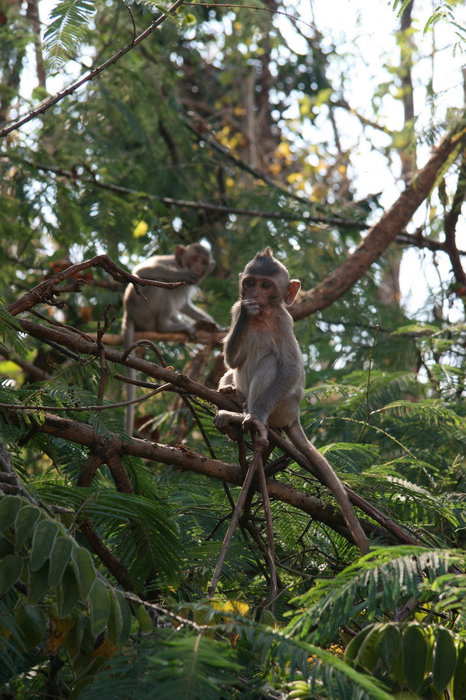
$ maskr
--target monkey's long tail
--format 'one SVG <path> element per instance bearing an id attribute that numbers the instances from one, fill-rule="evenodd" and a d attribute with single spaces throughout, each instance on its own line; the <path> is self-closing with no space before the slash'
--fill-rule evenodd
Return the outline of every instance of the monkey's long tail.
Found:
<path id="1" fill-rule="evenodd" d="M 298 435 L 298 429 L 294 427 L 286 431 L 294 447 L 296 447 L 301 459 L 297 458 L 297 460 L 306 470 L 311 472 L 315 476 L 332 491 L 344 517 L 353 539 L 358 546 L 362 554 L 366 554 L 369 549 L 369 541 L 353 508 L 350 502 L 346 492 L 340 480 L 329 463 L 308 440 L 301 428 Z"/>

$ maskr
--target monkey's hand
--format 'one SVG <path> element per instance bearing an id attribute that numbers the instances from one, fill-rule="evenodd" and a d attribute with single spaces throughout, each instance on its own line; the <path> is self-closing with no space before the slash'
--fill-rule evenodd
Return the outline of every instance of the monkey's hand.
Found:
<path id="1" fill-rule="evenodd" d="M 230 384 L 227 385 L 219 386 L 218 389 L 219 392 L 227 394 L 236 394 L 236 389 L 234 385 Z"/>
<path id="2" fill-rule="evenodd" d="M 196 284 L 199 279 L 199 274 L 194 270 L 189 269 L 185 268 L 173 273 L 169 280 L 167 275 L 166 281 L 176 281 L 185 282 L 188 284 Z"/>
<path id="3" fill-rule="evenodd" d="M 244 418 L 244 414 L 223 410 L 219 410 L 214 419 L 215 427 L 222 433 L 227 435 L 230 439 L 235 440 L 241 435 L 241 424 Z"/>
<path id="4" fill-rule="evenodd" d="M 258 302 L 254 299 L 250 298 L 248 299 L 243 299 L 241 302 L 241 308 L 244 314 L 245 312 L 249 316 L 255 316 L 259 315 L 261 311 Z"/>
<path id="5" fill-rule="evenodd" d="M 250 414 L 246 414 L 242 422 L 242 426 L 243 430 L 255 429 L 258 433 L 257 444 L 264 449 L 268 446 L 268 433 L 266 425 L 261 421 L 255 417 Z"/>

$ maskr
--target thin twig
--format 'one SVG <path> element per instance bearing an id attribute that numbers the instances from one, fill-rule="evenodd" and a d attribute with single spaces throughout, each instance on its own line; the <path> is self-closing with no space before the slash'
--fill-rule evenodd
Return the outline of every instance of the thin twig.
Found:
<path id="1" fill-rule="evenodd" d="M 176 0 L 168 9 L 168 10 L 153 21 L 147 29 L 103 63 L 93 69 L 86 75 L 78 80 L 67 88 L 57 93 L 52 97 L 40 103 L 37 107 L 21 118 L 0 130 L 0 137 L 5 136 L 14 131 L 46 111 L 51 107 L 59 102 L 67 96 L 71 94 L 84 84 L 97 76 L 115 63 L 127 53 L 144 40 L 183 4 L 184 0 Z"/>

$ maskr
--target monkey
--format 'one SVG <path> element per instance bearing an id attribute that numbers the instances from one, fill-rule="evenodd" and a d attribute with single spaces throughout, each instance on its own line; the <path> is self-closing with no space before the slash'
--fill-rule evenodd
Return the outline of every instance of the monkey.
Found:
<path id="1" fill-rule="evenodd" d="M 192 303 L 192 299 L 197 290 L 196 286 L 213 267 L 215 263 L 208 248 L 200 243 L 192 243 L 186 246 L 176 244 L 173 255 L 155 255 L 137 265 L 132 273 L 140 278 L 169 282 L 185 282 L 185 285 L 171 289 L 147 285 L 144 289 L 145 299 L 137 293 L 132 283 L 127 286 L 123 299 L 124 310 L 122 324 L 122 333 L 126 349 L 133 343 L 135 332 L 186 332 L 190 340 L 194 340 L 200 327 L 206 330 L 217 331 L 221 329 L 210 315 Z M 134 405 L 128 405 L 126 409 L 125 428 L 128 435 L 132 435 L 134 424 Z M 135 396 L 135 386 L 127 383 L 127 401 L 133 400 Z M 134 378 L 136 371 L 128 369 L 127 378 Z M 184 318 L 179 318 L 178 314 L 182 314 Z M 194 323 L 189 322 L 186 318 L 191 319 Z"/>
<path id="2" fill-rule="evenodd" d="M 284 430 L 295 447 L 318 470 L 323 481 L 333 492 L 339 504 L 351 533 L 362 551 L 367 551 L 368 545 L 366 536 L 352 508 L 345 490 L 329 463 L 308 440 L 301 425 L 299 406 L 304 393 L 305 380 L 304 363 L 293 329 L 293 320 L 286 307 L 292 304 L 300 289 L 300 280 L 291 279 L 287 268 L 274 257 L 270 247 L 266 247 L 246 265 L 239 279 L 240 298 L 232 307 L 232 321 L 230 329 L 224 340 L 224 357 L 227 370 L 220 380 L 218 388 L 220 392 L 235 393 L 246 409 L 241 413 L 219 410 L 214 419 L 214 424 L 219 431 L 233 438 L 237 437 L 239 429 L 246 430 L 253 429 L 257 431 L 259 443 L 264 450 L 268 446 L 267 427 Z"/>

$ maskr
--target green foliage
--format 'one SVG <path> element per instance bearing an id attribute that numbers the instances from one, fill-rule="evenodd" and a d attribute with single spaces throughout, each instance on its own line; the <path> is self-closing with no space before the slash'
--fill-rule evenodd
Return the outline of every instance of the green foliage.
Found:
<path id="1" fill-rule="evenodd" d="M 380 548 L 368 554 L 330 579 L 316 580 L 315 585 L 295 601 L 301 609 L 287 627 L 291 633 L 318 643 L 325 643 L 334 639 L 339 629 L 353 620 L 361 624 L 366 620 L 372 620 L 377 616 L 383 616 L 385 610 L 397 608 L 409 599 L 416 601 L 427 600 L 432 589 L 432 582 L 447 573 L 450 564 L 459 563 L 464 564 L 464 555 L 459 552 L 444 550 L 432 550 L 405 546 L 401 547 Z M 314 624 L 318 618 L 319 625 Z"/>
<path id="2" fill-rule="evenodd" d="M 454 699 L 461 698 L 460 684 L 463 674 L 461 659 L 463 646 L 462 638 L 454 635 L 446 628 L 438 625 L 432 626 L 425 623 L 412 622 L 406 625 L 398 623 L 378 623 L 370 624 L 351 640 L 345 651 L 345 660 L 353 666 L 383 680 L 391 687 L 393 694 L 409 690 L 418 696 L 429 697 L 446 692 Z"/>
<path id="3" fill-rule="evenodd" d="M 44 46 L 48 57 L 53 66 L 57 67 L 70 57 L 83 37 L 85 27 L 95 11 L 95 3 L 91 0 L 60 0 L 52 10 L 50 16 L 52 21 L 45 31 L 44 38 Z"/>
<path id="4" fill-rule="evenodd" d="M 80 674 L 80 669 L 91 661 L 91 653 L 99 636 L 108 641 L 117 647 L 125 642 L 129 634 L 130 612 L 127 601 L 111 583 L 101 578 L 88 551 L 78 544 L 70 532 L 60 523 L 51 519 L 42 509 L 17 496 L 5 495 L 0 498 L 0 543 L 2 550 L 0 565 L 1 596 L 0 605 L 0 627 L 4 632 L 2 640 L 3 659 L 0 669 L 0 677 L 2 685 L 16 674 L 19 658 L 28 669 L 40 661 L 43 648 L 54 654 L 62 647 L 72 656 L 75 673 Z M 75 648 L 74 633 L 81 628 L 79 648 Z"/>
<path id="5" fill-rule="evenodd" d="M 80 519 L 98 520 L 101 533 L 110 541 L 118 534 L 119 547 L 115 553 L 128 568 L 134 581 L 138 588 L 149 575 L 155 571 L 167 582 L 173 584 L 177 582 L 180 562 L 180 546 L 176 525 L 172 522 L 169 509 L 165 504 L 136 495 L 122 494 L 106 488 L 75 488 L 43 483 L 38 490 L 44 500 L 70 507 L 79 514 Z"/>
<path id="6" fill-rule="evenodd" d="M 442 1 L 435 10 L 414 6 L 415 22 L 398 40 L 403 66 L 391 49 L 389 66 L 381 54 L 367 91 L 354 90 L 353 66 L 363 57 L 358 41 L 341 42 L 337 34 L 294 18 L 268 12 L 263 4 L 189 6 L 100 75 L 0 142 L 0 279 L 2 291 L 0 369 L 0 695 L 17 700 L 31 697 L 108 698 L 303 698 L 341 700 L 403 696 L 464 698 L 466 681 L 465 486 L 465 363 L 464 288 L 441 265 L 424 307 L 408 313 L 396 297 L 388 302 L 385 290 L 397 272 L 401 248 L 390 249 L 337 302 L 294 325 L 306 362 L 306 397 L 301 410 L 305 431 L 345 483 L 375 511 L 356 509 L 370 536 L 371 553 L 360 559 L 327 489 L 275 450 L 266 465 L 280 485 L 318 503 L 329 517 L 324 524 L 283 499 L 271 500 L 279 593 L 271 608 L 262 499 L 253 493 L 249 518 L 234 532 L 215 600 L 205 598 L 239 488 L 202 475 L 126 455 L 120 459 L 134 494 L 120 493 L 105 458 L 105 444 L 124 445 L 121 367 L 24 333 L 19 321 L 39 322 L 51 338 L 59 323 L 77 339 L 100 328 L 119 333 L 124 286 L 100 269 L 92 269 L 17 318 L 5 310 L 42 281 L 73 263 L 103 252 L 127 269 L 152 253 L 170 253 L 176 243 L 207 240 L 217 264 L 196 298 L 225 327 L 237 292 L 237 271 L 263 246 L 270 245 L 307 292 L 338 268 L 362 241 L 364 229 L 377 221 L 399 181 L 398 158 L 438 143 L 444 132 L 444 93 L 438 107 L 433 83 L 415 86 L 415 102 L 429 107 L 411 123 L 392 123 L 407 95 L 402 84 L 411 63 L 434 65 L 431 42 L 425 63 L 420 48 L 422 33 L 442 20 L 465 37 L 456 20 L 459 3 Z M 82 68 L 105 62 L 153 22 L 156 3 L 62 0 L 55 4 L 45 35 L 47 89 L 51 89 L 51 66 L 66 87 Z M 155 395 L 139 409 L 151 425 L 151 439 L 238 465 L 238 447 L 214 430 L 212 406 L 192 396 L 193 415 L 171 392 Z M 30 50 L 38 45 L 29 3 L 0 3 L 0 121 L 7 123 L 46 95 L 43 87 L 29 101 L 22 95 L 31 72 Z M 446 163 L 422 214 L 422 234 L 409 242 L 438 249 L 463 186 L 456 152 Z M 208 357 L 198 344 L 157 343 L 166 364 L 214 387 L 218 378 L 217 346 Z M 45 416 L 69 418 L 94 438 L 81 443 L 45 432 Z M 386 191 L 374 194 L 366 182 L 374 162 L 387 179 Z M 387 521 L 423 546 L 400 546 Z M 88 487 L 75 486 L 93 459 L 99 466 Z M 401 16 L 408 3 L 396 0 L 391 4 Z M 354 137 L 343 132 L 351 119 Z"/>

